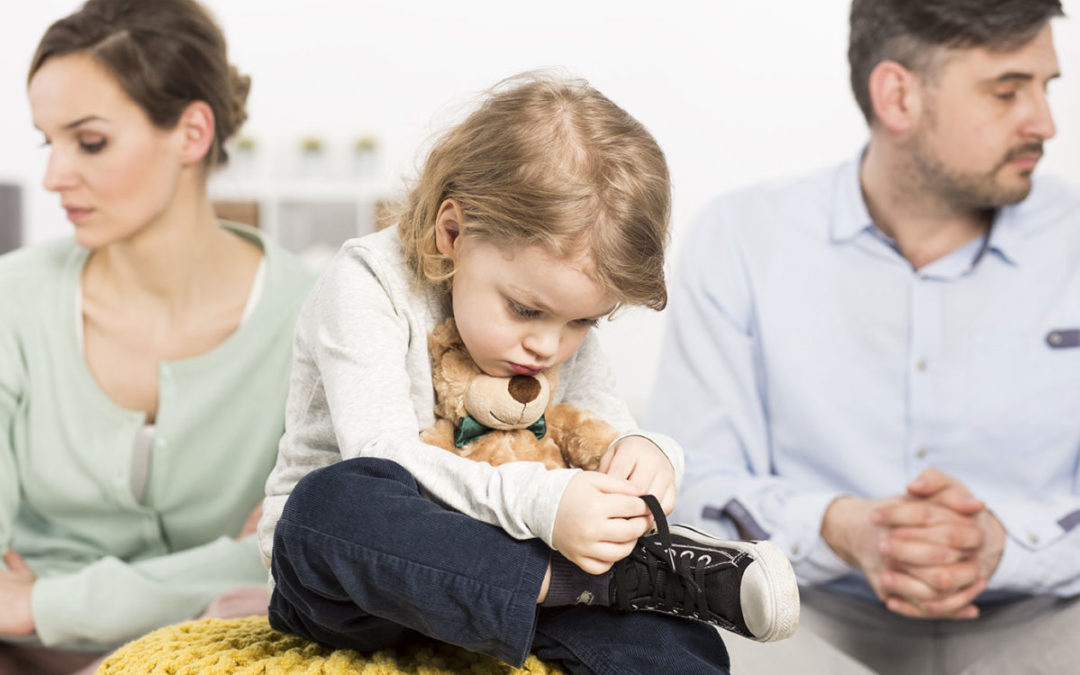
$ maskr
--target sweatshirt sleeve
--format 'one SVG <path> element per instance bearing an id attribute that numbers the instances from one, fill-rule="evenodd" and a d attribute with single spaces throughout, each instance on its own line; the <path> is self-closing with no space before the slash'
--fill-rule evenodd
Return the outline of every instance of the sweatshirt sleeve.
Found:
<path id="1" fill-rule="evenodd" d="M 499 527 L 517 539 L 540 538 L 550 546 L 556 510 L 563 491 L 576 470 L 546 470 L 541 463 L 508 463 L 495 468 L 419 442 L 420 425 L 412 404 L 412 390 L 417 387 L 431 388 L 430 373 L 409 373 L 406 357 L 410 340 L 426 340 L 426 335 L 413 334 L 401 305 L 408 302 L 392 296 L 359 250 L 347 248 L 337 257 L 308 300 L 298 322 L 289 399 L 286 409 L 286 432 L 279 449 L 279 459 L 269 479 L 259 535 L 265 563 L 270 561 L 273 530 L 291 490 L 308 472 L 344 459 L 364 456 L 393 460 L 410 472 L 430 497 L 454 510 Z"/>

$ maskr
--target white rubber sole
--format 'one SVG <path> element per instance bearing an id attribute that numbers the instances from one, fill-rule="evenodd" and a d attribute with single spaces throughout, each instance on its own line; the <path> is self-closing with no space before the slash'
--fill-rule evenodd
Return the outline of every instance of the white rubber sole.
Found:
<path id="1" fill-rule="evenodd" d="M 717 546 L 744 551 L 755 559 L 744 572 L 740 586 L 740 599 L 744 622 L 756 641 L 767 642 L 782 640 L 793 635 L 799 623 L 800 601 L 797 581 L 789 560 L 780 548 L 771 541 L 745 541 L 721 540 L 690 526 L 682 525 L 672 525 L 671 532 L 711 546 Z"/>

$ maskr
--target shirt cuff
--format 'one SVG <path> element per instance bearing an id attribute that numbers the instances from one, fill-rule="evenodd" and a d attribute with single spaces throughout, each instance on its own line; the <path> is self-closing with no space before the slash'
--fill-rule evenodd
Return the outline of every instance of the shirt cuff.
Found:
<path id="1" fill-rule="evenodd" d="M 994 502 L 991 510 L 1001 523 L 1009 536 L 1019 546 L 1028 551 L 1038 551 L 1051 545 L 1067 534 L 1070 529 L 1078 524 L 1077 511 L 1061 514 L 1062 509 L 1056 509 L 1049 505 L 1017 500 L 1002 500 Z"/>
<path id="2" fill-rule="evenodd" d="M 72 599 L 81 595 L 82 580 L 78 579 L 73 575 L 59 575 L 51 577 L 39 578 L 34 583 L 31 595 L 31 609 L 37 636 L 43 646 L 49 647 L 62 644 L 66 646 L 80 636 L 93 632 L 93 626 L 86 623 L 94 620 L 90 617 L 83 617 L 68 610 Z"/>
<path id="3" fill-rule="evenodd" d="M 837 492 L 793 494 L 786 499 L 782 512 L 784 528 L 776 532 L 771 538 L 789 557 L 799 582 L 806 585 L 822 584 L 853 573 L 855 569 L 836 555 L 820 535 L 824 514 L 833 501 L 842 495 Z"/>
<path id="4" fill-rule="evenodd" d="M 528 511 L 531 516 L 528 520 L 529 529 L 549 547 L 555 550 L 553 542 L 553 531 L 558 509 L 569 482 L 581 469 L 555 469 L 543 473 L 543 479 L 535 492 L 532 504 Z M 556 495 L 556 499 L 551 499 L 551 495 Z"/>

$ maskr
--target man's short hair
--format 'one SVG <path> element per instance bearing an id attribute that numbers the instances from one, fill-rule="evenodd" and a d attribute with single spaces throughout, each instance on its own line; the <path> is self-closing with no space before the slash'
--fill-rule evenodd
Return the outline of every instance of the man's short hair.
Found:
<path id="1" fill-rule="evenodd" d="M 982 47 L 1001 52 L 1014 50 L 1030 42 L 1052 18 L 1065 15 L 1059 0 L 853 0 L 850 17 L 849 61 L 851 69 L 851 82 L 856 100 L 869 124 L 875 118 L 869 91 L 869 76 L 878 63 L 887 60 L 896 61 L 906 68 L 923 76 L 927 75 L 941 49 Z"/>

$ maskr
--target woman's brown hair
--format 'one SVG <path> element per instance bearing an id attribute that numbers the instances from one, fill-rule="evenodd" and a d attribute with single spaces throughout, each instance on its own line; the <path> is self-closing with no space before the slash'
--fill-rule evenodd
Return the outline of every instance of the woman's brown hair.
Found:
<path id="1" fill-rule="evenodd" d="M 212 109 L 215 123 L 215 139 L 206 161 L 208 165 L 223 165 L 228 159 L 224 144 L 246 120 L 245 104 L 251 79 L 240 75 L 228 62 L 225 39 L 220 28 L 203 7 L 193 0 L 88 0 L 78 11 L 52 24 L 41 39 L 29 69 L 28 82 L 48 59 L 80 52 L 87 52 L 112 75 L 131 99 L 141 107 L 155 126 L 165 129 L 174 127 L 186 107 L 194 101 L 203 101 Z"/>
<path id="2" fill-rule="evenodd" d="M 665 158 L 656 141 L 637 120 L 584 81 L 562 79 L 540 74 L 524 74 L 496 84 L 473 114 L 438 138 L 405 202 L 397 224 L 407 260 L 419 281 L 449 287 L 454 263 L 435 248 L 435 224 L 440 206 L 447 198 L 457 201 L 468 224 L 464 236 L 475 236 L 503 248 L 541 245 L 565 258 L 587 253 L 599 282 L 616 294 L 621 304 L 644 305 L 657 310 L 665 307 L 664 257 L 670 213 L 670 180 Z"/>

